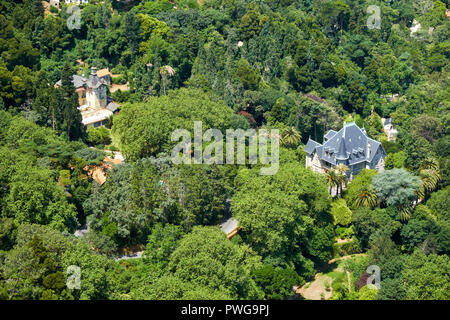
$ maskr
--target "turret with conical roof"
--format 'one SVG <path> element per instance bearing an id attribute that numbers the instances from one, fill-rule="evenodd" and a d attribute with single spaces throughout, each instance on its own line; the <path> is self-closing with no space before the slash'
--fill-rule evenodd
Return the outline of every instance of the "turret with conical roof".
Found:
<path id="1" fill-rule="evenodd" d="M 103 78 L 99 78 L 97 74 L 97 68 L 92 66 L 90 75 L 86 83 L 86 99 L 88 106 L 95 108 L 105 108 L 107 104 L 106 90 L 107 84 Z"/>
<path id="2" fill-rule="evenodd" d="M 344 130 L 344 134 L 340 140 L 339 144 L 338 153 L 336 156 L 336 160 L 347 160 L 348 158 L 345 145 L 345 132 Z"/>
<path id="3" fill-rule="evenodd" d="M 97 69 L 96 67 L 92 67 L 91 69 L 91 73 L 87 82 L 88 86 L 88 87 L 96 89 L 97 88 L 101 85 L 100 80 L 97 75 Z"/>

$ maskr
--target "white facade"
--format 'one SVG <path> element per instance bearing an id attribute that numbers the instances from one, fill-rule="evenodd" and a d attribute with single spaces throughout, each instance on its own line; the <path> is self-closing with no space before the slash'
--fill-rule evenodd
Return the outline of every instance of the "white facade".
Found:
<path id="1" fill-rule="evenodd" d="M 106 98 L 106 86 L 100 86 L 100 87 L 96 89 L 92 89 L 88 88 L 86 92 L 86 102 L 88 106 L 96 108 L 105 108 L 106 106 L 107 99 Z"/>
<path id="2" fill-rule="evenodd" d="M 102 108 L 96 108 L 89 106 L 86 105 L 78 107 L 82 116 L 82 123 L 87 127 L 98 127 L 103 126 L 107 124 L 107 119 L 113 115 L 114 114 L 110 111 L 106 109 Z"/>

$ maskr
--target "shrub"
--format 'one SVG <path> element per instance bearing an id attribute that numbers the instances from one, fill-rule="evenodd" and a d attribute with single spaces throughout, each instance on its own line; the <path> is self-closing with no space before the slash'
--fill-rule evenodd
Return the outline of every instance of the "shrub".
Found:
<path id="1" fill-rule="evenodd" d="M 376 300 L 378 294 L 378 290 L 372 286 L 369 286 L 365 285 L 359 290 L 358 295 L 358 300 Z"/>
<path id="2" fill-rule="evenodd" d="M 334 256 L 336 257 L 340 257 L 354 254 L 361 253 L 361 248 L 360 243 L 358 239 L 354 239 L 350 242 L 341 243 L 337 243 L 333 244 L 333 248 Z"/>
<path id="3" fill-rule="evenodd" d="M 88 133 L 88 140 L 92 145 L 96 145 L 101 144 L 106 145 L 111 143 L 111 139 L 109 130 L 108 129 L 104 127 L 99 127 L 101 128 L 89 128 Z"/>
<path id="4" fill-rule="evenodd" d="M 367 285 L 367 282 L 370 276 L 367 272 L 364 272 L 356 282 L 355 280 L 355 287 L 356 291 L 358 291 L 363 287 Z"/>
<path id="5" fill-rule="evenodd" d="M 113 84 L 122 84 L 123 79 L 124 80 L 122 76 L 118 76 L 120 77 L 114 77 L 111 79 Z"/>
<path id="6" fill-rule="evenodd" d="M 271 265 L 264 265 L 262 268 L 257 269 L 252 272 L 252 276 L 256 283 L 265 293 L 265 298 L 271 300 L 273 299 L 278 300 L 285 299 L 292 295 L 292 286 L 301 284 L 305 281 L 300 277 L 295 270 L 288 268 L 284 269 L 279 267 L 275 267 L 275 268 Z"/>
<path id="7" fill-rule="evenodd" d="M 113 93 L 112 94 L 112 99 L 117 102 L 119 103 L 123 103 L 128 101 L 130 98 L 131 92 L 129 91 L 123 91 L 119 89 Z"/>
<path id="8" fill-rule="evenodd" d="M 49 9 L 50 12 L 56 14 L 60 11 L 55 7 L 54 7 L 52 4 Z"/>
<path id="9" fill-rule="evenodd" d="M 74 153 L 74 157 L 77 157 L 82 159 L 86 161 L 88 165 L 101 163 L 99 162 L 102 161 L 106 155 L 106 153 L 102 151 L 90 148 L 85 148 L 79 150 Z"/>
<path id="10" fill-rule="evenodd" d="M 337 237 L 342 239 L 346 239 L 350 238 L 355 234 L 353 226 L 351 226 L 346 228 L 342 227 L 337 227 L 335 231 Z"/>
<path id="11" fill-rule="evenodd" d="M 334 225 L 341 224 L 339 225 L 345 226 L 350 224 L 351 222 L 352 217 L 352 213 L 350 209 L 348 208 L 345 200 L 341 198 L 338 199 L 332 202 L 331 207 L 331 213 L 334 219 Z"/>
<path id="12" fill-rule="evenodd" d="M 116 252 L 117 248 L 117 246 L 110 236 L 108 234 L 109 230 L 103 233 L 90 230 L 86 235 L 84 238 L 90 245 L 91 247 L 95 248 L 97 252 L 108 255 L 112 255 Z"/>

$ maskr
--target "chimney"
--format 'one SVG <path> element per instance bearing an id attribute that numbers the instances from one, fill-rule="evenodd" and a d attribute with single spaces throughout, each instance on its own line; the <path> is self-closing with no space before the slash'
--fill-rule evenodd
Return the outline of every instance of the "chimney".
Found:
<path id="1" fill-rule="evenodd" d="M 93 76 L 97 76 L 97 68 L 95 67 L 91 67 L 91 75 Z"/>

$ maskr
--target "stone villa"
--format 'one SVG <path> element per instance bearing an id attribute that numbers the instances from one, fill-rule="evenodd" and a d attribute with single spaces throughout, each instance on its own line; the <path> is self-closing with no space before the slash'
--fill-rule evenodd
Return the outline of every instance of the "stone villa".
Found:
<path id="1" fill-rule="evenodd" d="M 361 129 L 353 122 L 345 124 L 344 122 L 344 127 L 338 132 L 331 130 L 325 134 L 323 144 L 318 143 L 310 138 L 304 150 L 306 153 L 306 167 L 310 167 L 313 171 L 323 173 L 337 165 L 342 164 L 348 166 L 350 170 L 347 174 L 350 180 L 364 168 L 374 169 L 380 172 L 384 171 L 386 153 L 380 142 L 374 140 L 368 137 L 365 128 Z"/>
<path id="2" fill-rule="evenodd" d="M 118 109 L 119 105 L 113 102 L 108 100 L 107 93 L 107 87 L 109 82 L 108 73 L 101 77 L 98 76 L 96 67 L 92 67 L 90 76 L 86 79 L 84 76 L 73 75 L 73 79 L 72 81 L 78 95 L 79 109 L 82 116 L 82 123 L 87 127 L 99 127 L 107 124 L 107 119 L 113 115 Z M 61 80 L 54 85 L 58 88 L 61 84 Z"/>

